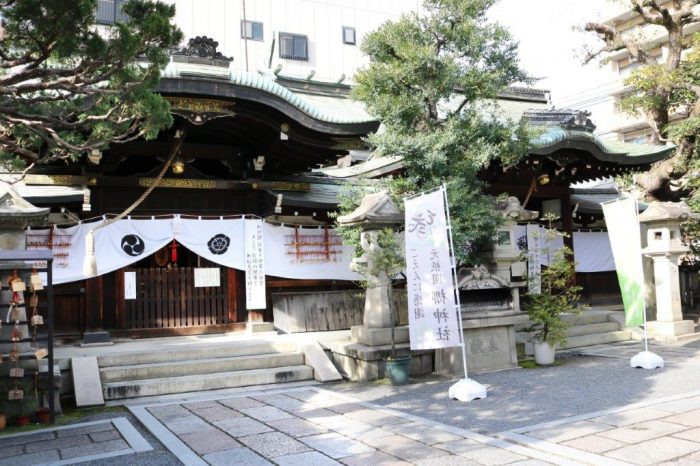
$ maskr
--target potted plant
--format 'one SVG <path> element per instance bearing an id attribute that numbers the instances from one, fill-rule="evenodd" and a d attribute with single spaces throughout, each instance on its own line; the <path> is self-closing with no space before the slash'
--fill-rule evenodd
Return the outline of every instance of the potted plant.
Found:
<path id="1" fill-rule="evenodd" d="M 563 313 L 576 314 L 581 311 L 577 305 L 581 288 L 575 285 L 575 263 L 572 259 L 573 255 L 571 249 L 565 246 L 553 251 L 553 242 L 557 235 L 562 235 L 553 228 L 552 223 L 558 218 L 548 213 L 544 218 L 548 223 L 544 236 L 544 245 L 542 251 L 547 258 L 548 265 L 540 272 L 541 292 L 529 294 L 525 303 L 525 309 L 528 313 L 530 324 L 524 331 L 529 334 L 529 341 L 533 343 L 536 365 L 550 365 L 554 363 L 556 346 L 565 344 L 570 323 L 563 319 Z M 530 281 L 535 278 L 529 277 Z"/>

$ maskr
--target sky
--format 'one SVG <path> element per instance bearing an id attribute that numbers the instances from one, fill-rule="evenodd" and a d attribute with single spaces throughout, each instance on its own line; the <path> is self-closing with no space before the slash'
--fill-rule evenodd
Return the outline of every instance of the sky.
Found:
<path id="1" fill-rule="evenodd" d="M 601 68 L 597 63 L 582 66 L 582 60 L 577 54 L 585 43 L 596 44 L 595 38 L 586 33 L 574 31 L 573 28 L 589 21 L 599 21 L 613 16 L 621 10 L 620 3 L 613 0 L 501 0 L 490 11 L 489 17 L 509 29 L 514 38 L 518 40 L 522 67 L 533 76 L 541 79 L 533 87 L 551 90 L 554 104 L 565 103 L 578 94 L 587 94 L 593 92 L 610 79 L 608 67 Z"/>

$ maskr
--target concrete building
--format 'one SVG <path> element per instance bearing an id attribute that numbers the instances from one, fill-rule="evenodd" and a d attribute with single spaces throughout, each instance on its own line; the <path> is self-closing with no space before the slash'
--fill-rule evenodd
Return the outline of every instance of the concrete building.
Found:
<path id="1" fill-rule="evenodd" d="M 396 19 L 403 13 L 420 10 L 420 0 L 384 0 L 380 1 L 360 0 L 163 0 L 176 6 L 176 23 L 183 32 L 185 38 L 208 36 L 219 42 L 218 49 L 224 56 L 233 57 L 232 70 L 253 71 L 272 69 L 284 76 L 312 79 L 316 81 L 350 83 L 356 70 L 368 61 L 359 51 L 363 37 L 389 19 Z M 98 22 L 110 24 L 120 17 L 120 6 L 126 0 L 98 0 Z"/>
<path id="2" fill-rule="evenodd" d="M 609 62 L 601 67 L 601 73 L 606 73 L 609 78 L 605 84 L 589 89 L 583 89 L 573 94 L 556 99 L 554 103 L 559 108 L 567 108 L 590 111 L 597 125 L 596 134 L 603 138 L 635 143 L 646 143 L 651 141 L 651 130 L 647 122 L 639 115 L 631 115 L 622 109 L 622 100 L 631 93 L 631 88 L 625 82 L 632 72 L 641 65 L 630 56 L 628 50 L 624 49 L 609 55 Z M 625 36 L 642 44 L 661 63 L 668 55 L 667 34 L 663 26 L 646 24 L 635 10 L 628 9 L 604 21 Z M 685 26 L 684 33 L 689 36 L 700 30 L 700 23 Z M 684 113 L 680 112 L 671 118 L 677 120 L 685 117 Z M 662 6 L 669 5 L 673 10 L 672 1 L 661 1 Z M 593 63 L 587 66 L 596 66 Z"/>

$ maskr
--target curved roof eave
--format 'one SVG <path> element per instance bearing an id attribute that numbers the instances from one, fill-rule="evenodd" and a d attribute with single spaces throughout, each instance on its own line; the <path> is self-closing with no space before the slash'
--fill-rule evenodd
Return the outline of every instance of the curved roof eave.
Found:
<path id="1" fill-rule="evenodd" d="M 161 93 L 248 100 L 261 103 L 273 107 L 306 127 L 329 134 L 344 136 L 364 135 L 376 131 L 379 127 L 379 122 L 370 116 L 344 115 L 330 112 L 316 106 L 299 95 L 271 80 L 263 78 L 256 73 L 250 73 L 231 71 L 224 75 L 214 75 L 187 69 L 181 69 L 169 65 L 162 74 L 161 80 L 156 90 Z"/>
<path id="2" fill-rule="evenodd" d="M 622 165 L 639 165 L 653 163 L 665 159 L 675 150 L 675 146 L 662 146 L 646 144 L 636 144 L 602 139 L 588 131 L 568 130 L 561 128 L 551 128 L 532 140 L 535 147 L 530 153 L 540 155 L 549 155 L 559 150 L 569 148 L 587 151 L 600 161 Z"/>

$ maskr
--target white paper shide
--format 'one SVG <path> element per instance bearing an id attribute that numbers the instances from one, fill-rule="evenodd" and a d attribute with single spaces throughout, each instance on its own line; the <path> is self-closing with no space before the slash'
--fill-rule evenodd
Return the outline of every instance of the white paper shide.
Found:
<path id="1" fill-rule="evenodd" d="M 412 350 L 443 348 L 461 346 L 457 306 L 448 238 L 444 193 L 443 189 L 405 201 L 406 230 L 405 228 L 407 282 L 410 343 Z"/>
<path id="2" fill-rule="evenodd" d="M 262 309 L 266 308 L 265 276 L 264 257 L 263 226 L 263 221 L 258 219 L 245 219 L 245 246 L 246 288 L 246 309 Z"/>

